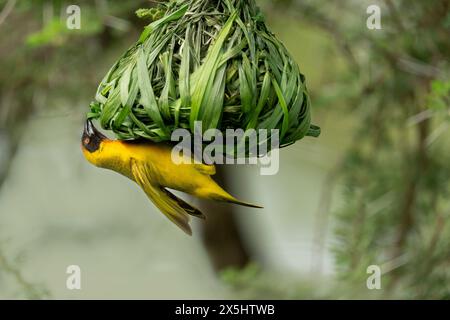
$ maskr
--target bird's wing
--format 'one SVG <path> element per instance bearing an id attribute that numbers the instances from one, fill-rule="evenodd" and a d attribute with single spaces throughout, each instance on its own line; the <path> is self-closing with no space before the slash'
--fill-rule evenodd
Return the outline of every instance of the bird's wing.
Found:
<path id="1" fill-rule="evenodd" d="M 190 219 L 189 214 L 197 217 L 204 218 L 204 216 L 201 212 L 159 185 L 152 184 L 151 179 L 152 174 L 147 164 L 138 161 L 134 159 L 131 159 L 131 169 L 134 179 L 144 191 L 149 198 L 162 213 L 185 232 L 191 236 L 192 232 L 189 223 Z"/>
<path id="2" fill-rule="evenodd" d="M 194 168 L 199 172 L 206 175 L 215 175 L 216 172 L 215 167 L 214 165 L 207 165 L 202 163 L 200 164 L 193 164 Z"/>
<path id="3" fill-rule="evenodd" d="M 216 174 L 216 170 L 214 165 L 212 164 L 207 164 L 203 163 L 203 159 L 198 157 L 198 153 L 194 151 L 191 156 L 190 162 L 197 171 L 203 174 L 212 176 Z M 207 157 L 201 151 L 200 153 L 203 157 Z M 212 163 L 211 159 L 207 158 L 208 162 L 208 163 Z"/>
<path id="4" fill-rule="evenodd" d="M 161 190 L 165 193 L 183 209 L 190 215 L 202 219 L 206 219 L 206 217 L 201 211 L 194 207 L 189 204 L 182 199 L 178 197 L 166 189 L 165 188 L 161 188 Z"/>

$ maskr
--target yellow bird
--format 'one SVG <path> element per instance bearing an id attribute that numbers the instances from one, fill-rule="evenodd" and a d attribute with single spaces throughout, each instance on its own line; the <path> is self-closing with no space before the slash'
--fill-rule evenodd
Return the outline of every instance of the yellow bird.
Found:
<path id="1" fill-rule="evenodd" d="M 81 142 L 82 151 L 86 159 L 95 166 L 112 170 L 121 174 L 136 182 L 141 187 L 148 197 L 162 213 L 189 235 L 193 234 L 189 225 L 190 215 L 204 219 L 205 217 L 200 211 L 187 203 L 170 192 L 167 188 L 178 190 L 202 198 L 233 203 L 250 207 L 258 208 L 262 207 L 237 200 L 218 185 L 211 177 L 215 172 L 215 165 L 188 163 L 176 164 L 172 159 L 172 147 L 166 143 L 156 143 L 149 141 L 132 141 L 110 140 L 96 129 L 90 120 L 86 120 Z"/>

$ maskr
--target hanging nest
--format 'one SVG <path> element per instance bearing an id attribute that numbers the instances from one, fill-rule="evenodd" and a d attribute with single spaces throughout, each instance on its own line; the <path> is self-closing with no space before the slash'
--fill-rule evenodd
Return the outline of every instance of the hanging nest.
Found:
<path id="1" fill-rule="evenodd" d="M 201 121 L 203 130 L 217 128 L 223 132 L 227 129 L 279 129 L 280 142 L 281 146 L 290 144 L 306 136 L 318 137 L 321 128 L 310 124 L 310 101 L 304 78 L 294 60 L 283 45 L 269 30 L 259 9 L 253 0 L 174 0 L 160 5 L 158 9 L 142 9 L 138 11 L 138 16 L 158 18 L 146 27 L 140 38 L 113 66 L 100 84 L 88 118 L 98 119 L 103 128 L 114 132 L 119 139 L 131 139 L 144 138 L 157 142 L 170 140 L 172 132 L 178 128 L 184 128 L 194 132 L 194 121 Z"/>

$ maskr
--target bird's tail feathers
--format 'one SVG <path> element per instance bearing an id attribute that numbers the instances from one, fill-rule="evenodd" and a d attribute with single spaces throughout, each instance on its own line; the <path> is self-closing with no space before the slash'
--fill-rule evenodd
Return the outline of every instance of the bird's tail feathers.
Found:
<path id="1" fill-rule="evenodd" d="M 263 206 L 258 205 L 247 202 L 242 201 L 237 199 L 231 195 L 221 188 L 220 187 L 209 197 L 219 201 L 236 204 L 243 206 L 254 208 L 263 208 Z"/>
<path id="2" fill-rule="evenodd" d="M 233 197 L 229 198 L 224 198 L 220 201 L 230 202 L 229 203 L 237 204 L 243 206 L 254 208 L 265 208 L 262 206 L 258 205 L 242 201 L 239 200 Z"/>

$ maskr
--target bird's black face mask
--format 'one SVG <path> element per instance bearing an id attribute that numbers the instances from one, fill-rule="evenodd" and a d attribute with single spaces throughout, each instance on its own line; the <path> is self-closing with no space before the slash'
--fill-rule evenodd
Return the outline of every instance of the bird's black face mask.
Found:
<path id="1" fill-rule="evenodd" d="M 85 124 L 81 142 L 82 142 L 83 147 L 87 150 L 92 153 L 99 149 L 100 144 L 106 137 L 95 128 L 91 121 L 92 120 L 87 120 Z"/>

